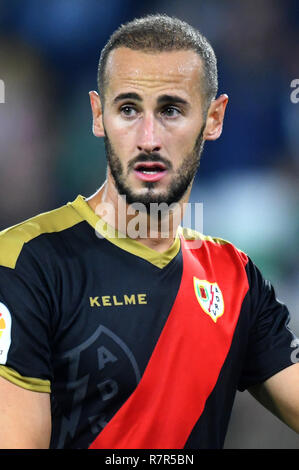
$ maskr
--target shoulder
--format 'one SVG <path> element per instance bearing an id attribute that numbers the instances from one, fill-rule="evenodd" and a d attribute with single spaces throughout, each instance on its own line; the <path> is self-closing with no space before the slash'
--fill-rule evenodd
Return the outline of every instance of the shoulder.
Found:
<path id="1" fill-rule="evenodd" d="M 212 254 L 215 253 L 218 257 L 221 253 L 223 256 L 228 255 L 231 257 L 235 257 L 241 261 L 245 266 L 248 262 L 248 258 L 247 254 L 236 246 L 231 242 L 227 240 L 220 237 L 202 234 L 201 232 L 189 228 L 183 227 L 179 227 L 179 233 L 183 239 L 187 242 L 198 242 L 193 244 L 195 248 L 208 251 Z"/>
<path id="2" fill-rule="evenodd" d="M 14 269 L 16 265 L 19 256 L 23 249 L 24 245 L 35 239 L 43 234 L 49 233 L 60 232 L 82 221 L 82 217 L 73 209 L 71 202 L 65 205 L 51 211 L 45 212 L 37 215 L 18 224 L 8 228 L 0 232 L 0 265 L 3 266 Z"/>
<path id="3" fill-rule="evenodd" d="M 184 227 L 179 227 L 179 232 L 185 240 L 189 241 L 192 240 L 199 240 L 212 242 L 219 245 L 222 245 L 230 243 L 230 242 L 226 240 L 219 237 L 209 236 L 211 235 L 205 235 L 200 232 L 190 228 Z"/>

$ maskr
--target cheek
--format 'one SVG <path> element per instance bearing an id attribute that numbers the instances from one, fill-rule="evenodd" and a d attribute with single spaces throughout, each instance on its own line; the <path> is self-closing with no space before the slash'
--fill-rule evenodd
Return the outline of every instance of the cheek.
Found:
<path id="1" fill-rule="evenodd" d="M 178 155 L 180 159 L 188 154 L 192 152 L 198 135 L 197 129 L 183 127 L 185 128 L 179 128 L 173 133 L 169 134 L 168 139 L 169 144 L 174 151 Z"/>
<path id="2" fill-rule="evenodd" d="M 116 120 L 112 121 L 111 119 L 105 119 L 104 122 L 105 133 L 106 133 L 109 139 L 113 149 L 115 153 L 119 156 L 124 156 L 131 150 L 133 143 L 133 132 L 124 126 L 119 124 Z"/>

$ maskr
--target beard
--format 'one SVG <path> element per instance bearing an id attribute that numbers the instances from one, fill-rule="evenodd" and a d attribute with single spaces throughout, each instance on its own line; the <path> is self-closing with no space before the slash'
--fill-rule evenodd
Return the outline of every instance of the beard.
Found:
<path id="1" fill-rule="evenodd" d="M 125 181 L 124 170 L 121 160 L 114 151 L 106 132 L 104 139 L 106 153 L 108 164 L 118 192 L 122 196 L 126 196 L 126 200 L 128 204 L 142 203 L 149 214 L 150 210 L 150 204 L 154 203 L 158 204 L 165 203 L 169 206 L 174 203 L 178 203 L 183 197 L 192 183 L 200 163 L 200 159 L 203 149 L 204 144 L 203 137 L 203 133 L 205 126 L 204 122 L 191 153 L 185 156 L 181 164 L 174 175 L 166 190 L 160 194 L 155 194 L 155 188 L 157 183 L 153 182 L 143 182 L 143 187 L 147 190 L 145 194 L 139 194 L 134 192 Z M 128 167 L 127 176 L 137 163 L 149 161 L 154 162 L 162 162 L 165 166 L 167 170 L 172 170 L 172 163 L 156 152 L 151 154 L 141 153 L 129 162 Z"/>

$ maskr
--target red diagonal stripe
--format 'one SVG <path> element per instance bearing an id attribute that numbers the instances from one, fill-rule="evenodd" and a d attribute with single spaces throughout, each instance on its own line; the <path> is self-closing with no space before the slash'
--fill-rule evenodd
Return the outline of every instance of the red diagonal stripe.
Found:
<path id="1" fill-rule="evenodd" d="M 199 250 L 186 249 L 186 242 L 182 240 L 184 266 L 180 288 L 170 314 L 140 382 L 133 393 L 93 442 L 90 448 L 123 449 L 183 448 L 196 422 L 204 409 L 205 403 L 216 383 L 222 366 L 229 350 L 243 299 L 248 289 L 248 284 L 243 262 L 231 245 L 220 246 L 206 241 Z M 224 314 L 215 323 L 201 308 L 196 298 L 193 286 L 193 276 L 211 282 L 217 282 L 223 294 L 225 307 Z M 210 264 L 211 257 L 214 262 Z"/>

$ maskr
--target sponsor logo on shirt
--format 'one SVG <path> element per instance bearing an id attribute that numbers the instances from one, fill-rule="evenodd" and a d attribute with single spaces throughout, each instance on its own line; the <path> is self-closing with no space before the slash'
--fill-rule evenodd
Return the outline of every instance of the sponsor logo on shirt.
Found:
<path id="1" fill-rule="evenodd" d="M 11 315 L 9 310 L 6 305 L 0 302 L 0 364 L 5 364 L 7 360 L 7 355 L 10 347 L 11 341 Z"/>
<path id="2" fill-rule="evenodd" d="M 101 296 L 89 297 L 90 307 L 100 307 L 119 306 L 123 306 L 141 304 L 147 304 L 147 295 L 144 293 L 135 294 L 113 295 L 103 295 Z"/>
<path id="3" fill-rule="evenodd" d="M 205 280 L 200 280 L 194 276 L 193 278 L 195 294 L 200 305 L 203 311 L 209 315 L 215 323 L 219 317 L 223 315 L 224 311 L 224 302 L 222 293 L 217 283 L 211 283 Z"/>

